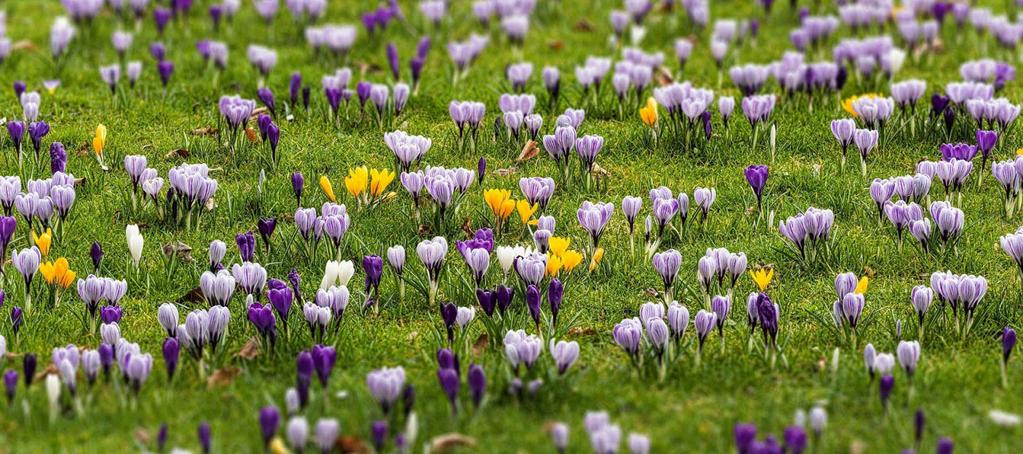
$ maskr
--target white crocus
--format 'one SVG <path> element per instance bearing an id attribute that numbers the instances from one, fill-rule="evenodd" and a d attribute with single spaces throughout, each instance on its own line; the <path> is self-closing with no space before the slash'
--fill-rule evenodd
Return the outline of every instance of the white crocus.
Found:
<path id="1" fill-rule="evenodd" d="M 61 385 L 60 380 L 56 374 L 47 374 L 45 381 L 45 387 L 49 404 L 50 416 L 51 422 L 55 421 L 60 411 L 59 403 L 61 391 Z"/>
<path id="2" fill-rule="evenodd" d="M 128 248 L 129 249 L 134 267 L 138 269 L 142 255 L 144 240 L 139 230 L 139 227 L 135 224 L 131 224 L 126 227 L 126 237 Z"/>

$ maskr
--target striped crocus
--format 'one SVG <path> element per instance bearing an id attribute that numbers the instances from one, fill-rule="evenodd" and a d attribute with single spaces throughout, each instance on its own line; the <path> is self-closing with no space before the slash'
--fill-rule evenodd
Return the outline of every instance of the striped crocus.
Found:
<path id="1" fill-rule="evenodd" d="M 675 279 L 680 269 L 682 258 L 680 253 L 672 248 L 663 252 L 654 254 L 652 259 L 652 263 L 655 270 L 661 278 L 664 290 L 665 305 L 673 301 L 673 287 Z"/>
<path id="2" fill-rule="evenodd" d="M 417 254 L 427 271 L 430 284 L 430 303 L 431 307 L 435 301 L 436 295 L 439 285 L 439 278 L 448 249 L 448 243 L 444 237 L 439 236 L 432 239 L 424 240 L 418 244 L 416 250 Z"/>
<path id="3" fill-rule="evenodd" d="M 581 226 L 589 233 L 591 241 L 592 251 L 596 251 L 598 247 L 600 238 L 609 221 L 614 209 L 614 205 L 610 203 L 602 202 L 593 203 L 589 201 L 585 201 L 577 211 L 577 218 Z"/>
<path id="4" fill-rule="evenodd" d="M 639 355 L 643 333 L 643 327 L 639 320 L 635 318 L 624 319 L 618 324 L 614 328 L 612 332 L 613 339 L 617 345 L 623 349 L 626 353 L 635 358 Z"/>

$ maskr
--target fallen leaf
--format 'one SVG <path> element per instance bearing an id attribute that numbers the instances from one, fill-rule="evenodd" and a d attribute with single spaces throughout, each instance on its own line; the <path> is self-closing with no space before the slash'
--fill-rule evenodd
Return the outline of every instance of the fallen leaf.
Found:
<path id="1" fill-rule="evenodd" d="M 201 290 L 199 287 L 195 287 L 186 293 L 178 299 L 178 303 L 202 303 L 206 301 Z"/>
<path id="2" fill-rule="evenodd" d="M 250 360 L 258 357 L 261 351 L 259 340 L 257 336 L 252 336 L 244 345 L 239 351 L 236 355 L 237 356 L 247 360 Z"/>
<path id="3" fill-rule="evenodd" d="M 868 266 L 864 266 L 863 269 L 864 275 L 870 279 L 873 279 L 876 273 L 876 272 L 872 267 Z"/>
<path id="4" fill-rule="evenodd" d="M 407 339 L 410 343 L 411 342 L 417 339 L 419 334 L 417 331 L 413 331 L 408 334 Z"/>
<path id="5" fill-rule="evenodd" d="M 347 454 L 369 454 L 371 451 L 363 441 L 357 437 L 351 436 L 341 436 L 336 443 L 336 447 L 340 449 L 340 452 Z"/>
<path id="6" fill-rule="evenodd" d="M 75 178 L 74 182 L 74 186 L 78 187 L 82 187 L 84 186 L 86 182 L 86 178 L 84 177 L 80 177 L 82 178 Z"/>
<path id="7" fill-rule="evenodd" d="M 446 451 L 453 448 L 460 447 L 471 449 L 475 449 L 476 445 L 476 439 L 459 433 L 446 433 L 433 438 L 430 444 L 431 445 L 430 452 L 439 451 Z"/>
<path id="8" fill-rule="evenodd" d="M 557 40 L 548 43 L 548 47 L 553 50 L 562 50 L 565 46 L 563 41 Z"/>
<path id="9" fill-rule="evenodd" d="M 425 224 L 421 224 L 419 227 L 418 232 L 419 236 L 430 236 L 432 229 L 429 225 Z"/>
<path id="10" fill-rule="evenodd" d="M 593 30 L 593 24 L 586 19 L 580 19 L 574 26 L 574 30 L 581 32 L 589 32 Z"/>
<path id="11" fill-rule="evenodd" d="M 539 148 L 534 140 L 527 141 L 519 155 L 516 159 L 516 162 L 523 162 L 531 159 L 535 157 L 539 154 Z"/>
<path id="12" fill-rule="evenodd" d="M 134 438 L 140 443 L 138 444 L 147 445 L 150 443 L 151 438 L 147 430 L 143 428 L 137 428 L 133 433 Z"/>
<path id="13" fill-rule="evenodd" d="M 478 357 L 482 355 L 489 346 L 489 338 L 487 334 L 483 333 L 477 338 L 472 347 L 473 355 Z"/>
<path id="14" fill-rule="evenodd" d="M 216 198 L 210 197 L 206 202 L 203 208 L 207 211 L 212 211 L 217 205 L 215 199 Z"/>
<path id="15" fill-rule="evenodd" d="M 517 168 L 513 166 L 513 167 L 502 169 L 498 169 L 493 172 L 495 175 L 500 176 L 509 176 L 513 174 L 517 171 Z"/>
<path id="16" fill-rule="evenodd" d="M 30 51 L 34 52 L 37 48 L 34 42 L 27 40 L 19 40 L 12 45 L 12 50 L 18 51 L 19 50 L 23 50 Z"/>
<path id="17" fill-rule="evenodd" d="M 592 175 L 596 177 L 606 177 L 610 175 L 609 171 L 603 168 L 598 164 L 594 162 L 591 172 Z"/>
<path id="18" fill-rule="evenodd" d="M 88 156 L 90 153 L 89 143 L 85 142 L 77 149 L 76 154 L 79 156 Z"/>
<path id="19" fill-rule="evenodd" d="M 192 249 L 189 245 L 178 240 L 164 245 L 162 249 L 165 256 L 177 255 L 180 260 L 186 263 L 191 263 L 193 260 L 191 255 Z"/>
<path id="20" fill-rule="evenodd" d="M 260 106 L 253 110 L 254 111 L 250 114 L 249 121 L 257 121 L 260 115 L 269 112 L 268 108 L 264 106 Z"/>
<path id="21" fill-rule="evenodd" d="M 475 231 L 472 226 L 472 222 L 471 218 L 466 217 L 464 221 L 461 226 L 461 230 L 465 233 L 468 238 L 472 238 L 475 234 Z"/>
<path id="22" fill-rule="evenodd" d="M 357 65 L 361 74 L 364 75 L 368 73 L 376 72 L 380 70 L 380 66 L 374 63 L 360 62 Z"/>
<path id="23" fill-rule="evenodd" d="M 671 85 L 674 81 L 673 76 L 669 70 L 665 67 L 661 67 L 657 74 L 657 81 L 660 86 L 664 86 Z"/>
<path id="24" fill-rule="evenodd" d="M 259 134 L 252 128 L 248 126 L 245 130 L 245 135 L 248 140 L 253 144 L 259 145 L 260 139 Z"/>
<path id="25" fill-rule="evenodd" d="M 202 127 L 192 130 L 191 134 L 195 136 L 204 136 L 215 135 L 219 132 L 216 128 L 208 126 Z"/>
<path id="26" fill-rule="evenodd" d="M 644 293 L 648 296 L 646 297 L 652 298 L 656 297 L 658 295 L 658 291 L 656 289 L 648 287 L 644 291 Z"/>
<path id="27" fill-rule="evenodd" d="M 212 388 L 230 385 L 237 376 L 241 374 L 241 368 L 234 366 L 230 366 L 217 370 L 207 379 L 207 387 Z"/>
<path id="28" fill-rule="evenodd" d="M 591 336 L 597 334 L 596 329 L 591 327 L 573 327 L 566 333 L 570 336 Z"/>
<path id="29" fill-rule="evenodd" d="M 186 159 L 190 156 L 190 152 L 186 149 L 182 148 L 180 148 L 169 151 L 165 156 L 166 159 L 182 158 L 186 158 Z"/>

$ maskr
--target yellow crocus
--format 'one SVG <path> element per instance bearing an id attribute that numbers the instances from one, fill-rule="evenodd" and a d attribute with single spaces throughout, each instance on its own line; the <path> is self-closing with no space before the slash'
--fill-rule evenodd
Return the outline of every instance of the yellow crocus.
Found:
<path id="1" fill-rule="evenodd" d="M 645 106 L 639 109 L 640 117 L 644 124 L 650 127 L 655 126 L 658 120 L 658 105 L 654 97 L 648 97 L 647 101 Z"/>
<path id="2" fill-rule="evenodd" d="M 774 274 L 773 267 L 768 266 L 752 268 L 749 272 L 755 284 L 761 292 L 765 291 L 772 281 Z"/>
<path id="3" fill-rule="evenodd" d="M 868 288 L 869 280 L 866 275 L 859 280 L 854 292 L 858 294 L 865 294 Z"/>
<path id="4" fill-rule="evenodd" d="M 1016 154 L 1020 156 L 1023 156 L 1023 148 L 1020 148 L 1016 150 Z"/>
<path id="5" fill-rule="evenodd" d="M 70 270 L 69 263 L 66 258 L 62 257 L 53 262 L 42 262 L 39 267 L 39 272 L 42 276 L 47 284 L 51 285 L 56 284 L 62 288 L 67 289 L 74 280 L 76 273 Z"/>
<path id="6" fill-rule="evenodd" d="M 326 175 L 321 175 L 319 181 L 320 187 L 328 199 L 332 202 L 336 202 L 336 197 L 330 180 Z"/>
<path id="7" fill-rule="evenodd" d="M 580 264 L 583 259 L 583 255 L 577 251 L 573 250 L 565 250 L 559 257 L 562 262 L 563 268 L 566 272 L 570 272 Z"/>
<path id="8" fill-rule="evenodd" d="M 556 256 L 548 254 L 546 272 L 548 276 L 552 277 L 556 277 L 563 266 L 563 262 Z"/>
<path id="9" fill-rule="evenodd" d="M 502 189 L 487 189 L 484 193 L 484 198 L 485 202 L 499 222 L 508 218 L 514 209 L 516 203 L 510 198 L 511 194 L 510 190 Z"/>
<path id="10" fill-rule="evenodd" d="M 521 221 L 524 224 L 528 223 L 531 218 L 538 208 L 538 204 L 534 204 L 531 206 L 525 199 L 517 201 L 516 208 L 518 213 Z"/>
<path id="11" fill-rule="evenodd" d="M 550 237 L 548 242 L 550 251 L 555 255 L 561 258 L 567 250 L 571 243 L 571 239 L 557 236 Z"/>
<path id="12" fill-rule="evenodd" d="M 107 140 L 107 129 L 104 124 L 99 124 L 96 128 L 94 137 L 92 141 L 92 145 L 94 153 L 98 156 L 102 156 Z"/>
<path id="13" fill-rule="evenodd" d="M 350 168 L 348 175 L 344 179 L 347 190 L 354 197 L 358 197 L 367 190 L 369 179 L 369 172 L 368 168 L 364 166 Z"/>
<path id="14" fill-rule="evenodd" d="M 605 251 L 603 247 L 598 247 L 594 252 L 591 258 L 589 265 L 589 271 L 594 271 L 599 265 L 604 255 Z"/>
<path id="15" fill-rule="evenodd" d="M 42 256 L 47 256 L 51 246 L 52 242 L 52 233 L 50 229 L 47 229 L 42 235 L 38 235 L 32 230 L 32 236 L 33 242 L 39 250 Z"/>
<path id="16" fill-rule="evenodd" d="M 387 169 L 379 170 L 374 168 L 371 172 L 370 194 L 374 197 L 378 197 L 383 194 L 387 187 L 395 179 L 395 173 Z"/>

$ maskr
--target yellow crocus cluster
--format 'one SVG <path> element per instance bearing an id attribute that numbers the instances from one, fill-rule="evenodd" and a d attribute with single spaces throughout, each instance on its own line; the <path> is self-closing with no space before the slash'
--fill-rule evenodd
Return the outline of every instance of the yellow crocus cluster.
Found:
<path id="1" fill-rule="evenodd" d="M 553 236 L 549 238 L 548 247 L 549 250 L 547 258 L 547 274 L 551 277 L 556 277 L 560 271 L 570 272 L 578 266 L 583 261 L 583 256 L 580 252 L 569 249 L 571 239 Z"/>
<path id="2" fill-rule="evenodd" d="M 61 257 L 53 261 L 40 263 L 38 271 L 48 285 L 56 285 L 63 289 L 68 289 L 76 277 L 76 273 L 70 269 L 68 259 Z"/>
<path id="3" fill-rule="evenodd" d="M 858 118 L 858 114 L 856 112 L 853 107 L 853 103 L 859 99 L 864 98 L 878 98 L 882 96 L 877 93 L 867 93 L 865 94 L 852 96 L 842 101 L 841 107 L 854 118 Z"/>
<path id="4" fill-rule="evenodd" d="M 774 273 L 773 267 L 769 266 L 757 266 L 749 271 L 752 279 L 760 292 L 764 292 L 773 279 Z"/>
<path id="5" fill-rule="evenodd" d="M 536 222 L 531 220 L 533 216 L 539 208 L 537 204 L 530 205 L 525 199 L 517 201 L 511 197 L 511 191 L 506 189 L 498 189 L 492 188 L 484 191 L 484 201 L 486 205 L 493 213 L 496 225 L 496 229 L 500 232 L 502 226 L 514 211 L 518 213 L 519 218 L 524 225 Z"/>
<path id="6" fill-rule="evenodd" d="M 854 293 L 861 294 L 865 294 L 867 290 L 869 282 L 869 279 L 866 275 L 860 278 L 854 291 Z"/>
<path id="7" fill-rule="evenodd" d="M 486 204 L 490 209 L 499 224 L 508 218 L 516 206 L 515 200 L 511 199 L 511 192 L 506 189 L 488 189 L 484 191 L 484 200 Z"/>
<path id="8" fill-rule="evenodd" d="M 657 124 L 658 118 L 658 105 L 656 101 L 653 97 L 648 97 L 645 106 L 639 109 L 639 114 L 643 123 L 649 127 L 653 127 Z"/>
<path id="9" fill-rule="evenodd" d="M 32 230 L 32 238 L 33 242 L 39 250 L 42 257 L 44 257 L 48 255 L 50 248 L 52 244 L 52 233 L 51 229 L 47 229 L 46 231 L 41 234 L 36 234 L 36 232 Z"/>
<path id="10" fill-rule="evenodd" d="M 370 169 L 364 166 L 350 168 L 348 174 L 344 179 L 345 186 L 350 195 L 359 200 L 366 203 L 380 198 L 394 179 L 396 175 L 393 171 L 386 169 Z"/>

